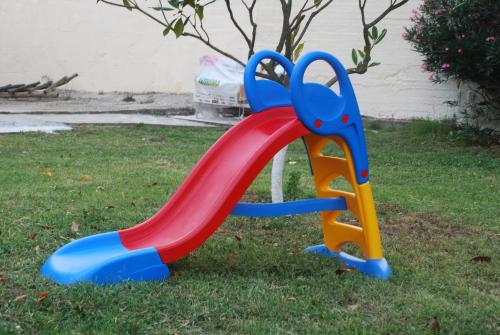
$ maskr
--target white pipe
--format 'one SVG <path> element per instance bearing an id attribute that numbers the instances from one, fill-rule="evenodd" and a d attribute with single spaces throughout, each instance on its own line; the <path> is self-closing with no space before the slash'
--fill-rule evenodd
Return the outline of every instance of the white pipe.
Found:
<path id="1" fill-rule="evenodd" d="M 286 146 L 278 152 L 273 158 L 271 182 L 271 194 L 273 203 L 283 202 L 283 177 L 286 157 L 287 151 L 287 146 Z"/>

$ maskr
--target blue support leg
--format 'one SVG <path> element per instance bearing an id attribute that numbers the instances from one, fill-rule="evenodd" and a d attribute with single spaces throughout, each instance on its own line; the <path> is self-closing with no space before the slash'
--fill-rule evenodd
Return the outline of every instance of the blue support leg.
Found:
<path id="1" fill-rule="evenodd" d="M 387 280 L 391 276 L 392 272 L 390 267 L 388 263 L 385 258 L 377 259 L 362 259 L 351 255 L 344 252 L 334 252 L 330 250 L 323 244 L 309 247 L 304 250 L 304 253 L 310 253 L 314 254 L 318 256 L 327 257 L 336 257 L 348 266 L 354 268 L 363 273 L 371 277 L 374 277 L 383 280 Z"/>

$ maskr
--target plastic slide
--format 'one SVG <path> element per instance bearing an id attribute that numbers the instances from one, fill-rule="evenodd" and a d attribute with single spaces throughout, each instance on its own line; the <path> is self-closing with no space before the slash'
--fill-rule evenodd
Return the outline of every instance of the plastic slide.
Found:
<path id="1" fill-rule="evenodd" d="M 316 117 L 304 116 L 304 99 L 325 99 L 334 95 L 331 108 L 336 108 L 340 101 L 336 95 L 330 91 L 323 96 L 324 86 L 317 84 L 302 84 L 303 73 L 310 62 L 318 58 L 318 54 L 303 63 L 301 80 L 293 79 L 292 72 L 297 71 L 286 58 L 273 52 L 265 51 L 258 53 L 250 60 L 245 72 L 245 89 L 253 113 L 226 132 L 203 156 L 169 200 L 156 214 L 143 223 L 127 229 L 86 237 L 67 244 L 51 255 L 42 268 L 43 275 L 61 284 L 73 284 L 84 281 L 100 284 L 109 284 L 129 280 L 162 280 L 169 276 L 168 264 L 184 257 L 202 244 L 211 236 L 230 214 L 255 216 L 286 215 L 317 211 L 331 211 L 336 213 L 352 207 L 352 200 L 349 196 L 323 197 L 279 204 L 238 204 L 238 201 L 255 178 L 278 151 L 296 139 L 304 137 L 308 151 L 315 151 L 307 146 L 311 135 L 318 136 L 338 135 L 343 138 L 353 158 L 348 162 L 354 184 L 367 184 L 367 161 L 360 117 L 357 107 L 353 110 L 349 124 L 340 131 L 333 124 L 332 118 L 320 115 Z M 256 80 L 255 75 L 258 65 L 264 58 L 270 58 L 281 64 L 294 81 L 289 89 L 269 80 Z M 388 277 L 391 268 L 362 270 L 368 265 L 367 260 L 349 258 L 343 260 L 360 267 L 361 271 L 382 278 Z M 325 245 L 312 247 L 315 253 L 343 258 L 338 245 L 329 246 L 325 231 Z M 295 86 L 302 90 L 305 97 L 300 96 L 294 104 L 300 112 L 292 108 L 292 97 Z M 312 171 L 319 171 L 313 152 L 309 152 Z M 375 262 L 385 261 L 376 247 Z M 347 114 L 336 116 L 341 118 L 343 124 Z M 320 130 L 321 126 L 319 116 L 326 128 Z M 377 244 L 378 225 L 374 237 Z M 316 101 L 314 108 L 322 108 Z M 359 244 L 364 247 L 366 243 L 360 240 Z M 341 85 L 347 80 L 341 77 Z M 364 215 L 359 209 L 353 210 Z M 337 74 L 338 69 L 332 64 Z M 312 130 L 319 135 L 311 134 Z"/>

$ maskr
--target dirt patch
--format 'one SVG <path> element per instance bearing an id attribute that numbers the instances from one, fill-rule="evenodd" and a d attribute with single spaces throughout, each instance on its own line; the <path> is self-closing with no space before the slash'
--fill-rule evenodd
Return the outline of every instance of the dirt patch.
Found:
<path id="1" fill-rule="evenodd" d="M 271 202 L 271 201 L 270 197 L 261 195 L 259 193 L 248 190 L 247 190 L 240 200 L 240 202 L 262 203 L 267 202 Z"/>
<path id="2" fill-rule="evenodd" d="M 402 210 L 398 205 L 392 204 L 382 204 L 377 206 L 380 222 L 381 233 L 386 236 L 395 237 L 402 239 L 415 241 L 416 240 L 425 241 L 429 243 L 440 241 L 444 239 L 455 238 L 461 236 L 471 236 L 473 231 L 464 227 L 454 225 L 445 218 L 433 214 L 422 212 L 415 212 Z"/>

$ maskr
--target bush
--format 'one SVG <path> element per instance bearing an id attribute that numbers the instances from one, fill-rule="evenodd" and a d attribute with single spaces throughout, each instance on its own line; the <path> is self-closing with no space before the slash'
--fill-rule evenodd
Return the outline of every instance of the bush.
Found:
<path id="1" fill-rule="evenodd" d="M 465 112 L 467 119 L 477 122 L 478 118 L 490 122 L 497 122 L 500 118 L 500 0 L 425 0 L 418 10 L 413 10 L 411 17 L 412 25 L 406 28 L 403 37 L 411 43 L 415 49 L 424 56 L 422 70 L 433 72 L 429 79 L 437 83 L 453 78 L 460 82 L 465 81 L 474 83 L 475 91 L 479 98 L 472 101 Z"/>

